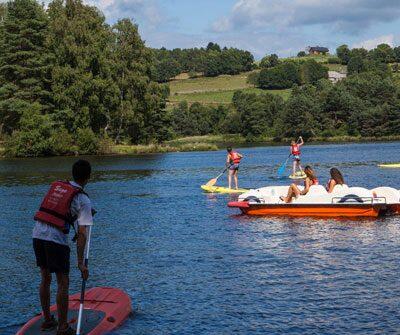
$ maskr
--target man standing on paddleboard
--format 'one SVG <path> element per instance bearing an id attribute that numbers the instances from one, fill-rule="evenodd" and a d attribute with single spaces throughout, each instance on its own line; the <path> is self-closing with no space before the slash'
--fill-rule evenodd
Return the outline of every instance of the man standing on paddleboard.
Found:
<path id="1" fill-rule="evenodd" d="M 33 231 L 33 245 L 37 264 L 41 272 L 41 282 L 39 292 L 44 320 L 41 326 L 41 331 L 48 331 L 57 328 L 57 335 L 72 335 L 76 333 L 69 325 L 67 321 L 70 261 L 70 249 L 68 243 L 68 234 L 72 226 L 76 234 L 74 238 L 77 244 L 78 267 L 82 274 L 82 278 L 86 280 L 89 274 L 88 269 L 84 263 L 84 253 L 87 237 L 87 228 L 93 224 L 92 205 L 88 195 L 82 190 L 91 177 L 91 164 L 84 160 L 78 160 L 72 167 L 73 181 L 57 181 L 52 184 L 35 216 L 35 225 Z M 52 273 L 55 273 L 57 281 L 57 308 L 58 320 L 50 313 L 50 286 L 52 278 Z"/>
<path id="2" fill-rule="evenodd" d="M 291 142 L 291 144 L 290 151 L 293 156 L 293 165 L 292 174 L 295 178 L 297 167 L 300 171 L 302 175 L 303 171 L 301 165 L 301 161 L 300 157 L 301 153 L 300 148 L 304 143 L 303 139 L 300 135 L 299 138 L 299 139 L 296 143 L 293 139 Z M 299 141 L 300 139 L 300 143 Z"/>
<path id="3" fill-rule="evenodd" d="M 227 155 L 226 164 L 228 168 L 228 181 L 229 189 L 231 189 L 232 177 L 233 176 L 234 177 L 235 185 L 236 189 L 238 189 L 238 176 L 239 166 L 240 162 L 243 157 L 239 152 L 233 151 L 231 147 L 228 147 L 227 150 L 228 154 Z"/>

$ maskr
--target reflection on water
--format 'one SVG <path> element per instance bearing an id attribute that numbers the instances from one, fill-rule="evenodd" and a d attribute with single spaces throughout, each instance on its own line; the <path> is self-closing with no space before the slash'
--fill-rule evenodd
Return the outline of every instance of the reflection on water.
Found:
<path id="1" fill-rule="evenodd" d="M 94 168 L 93 179 L 87 189 L 98 211 L 93 236 L 89 286 L 105 285 L 122 288 L 130 294 L 136 313 L 114 334 L 398 334 L 400 296 L 398 258 L 400 235 L 399 218 L 354 221 L 301 218 L 273 218 L 244 216 L 226 206 L 227 202 L 236 200 L 238 195 L 205 194 L 198 187 L 222 171 L 226 153 L 221 152 L 179 153 L 133 157 L 88 157 Z M 0 263 L 0 334 L 14 334 L 19 325 L 40 309 L 36 293 L 39 279 L 31 247 L 32 216 L 51 180 L 69 178 L 70 167 L 76 157 L 14 160 L 0 160 L 0 246 L 3 251 Z M 335 166 L 342 170 L 348 184 L 370 188 L 383 185 L 399 188 L 400 170 L 377 169 L 377 164 L 400 156 L 400 146 L 396 143 L 372 144 L 305 146 L 303 152 L 304 163 L 315 166 L 321 184 L 327 180 L 330 167 Z M 276 179 L 276 169 L 287 158 L 287 147 L 241 149 L 245 156 L 240 173 L 240 187 L 288 184 L 290 179 Z M 80 291 L 80 282 L 73 253 L 71 291 Z M 226 175 L 219 179 L 219 184 L 226 184 Z"/>

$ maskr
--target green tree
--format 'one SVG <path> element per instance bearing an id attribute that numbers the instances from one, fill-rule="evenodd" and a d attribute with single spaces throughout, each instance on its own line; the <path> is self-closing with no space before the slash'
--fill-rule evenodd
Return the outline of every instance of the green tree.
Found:
<path id="1" fill-rule="evenodd" d="M 350 52 L 350 58 L 353 57 L 361 57 L 359 58 L 364 59 L 368 57 L 368 51 L 366 49 L 362 48 L 352 48 Z"/>
<path id="2" fill-rule="evenodd" d="M 298 63 L 292 62 L 285 62 L 280 64 L 273 68 L 267 69 L 262 69 L 259 74 L 258 86 L 263 89 L 281 89 L 290 88 L 297 84 L 297 85 L 301 84 L 301 78 L 300 67 Z"/>
<path id="3" fill-rule="evenodd" d="M 304 51 L 300 51 L 299 53 L 298 51 L 297 57 L 305 57 L 306 56 L 306 52 Z"/>
<path id="4" fill-rule="evenodd" d="M 282 120 L 285 128 L 281 129 L 283 136 L 296 138 L 294 137 L 302 136 L 306 138 L 317 136 L 322 129 L 323 124 L 317 119 L 321 117 L 321 106 L 320 102 L 317 98 L 315 88 L 311 87 L 306 87 L 304 88 L 295 88 L 287 101 L 285 111 Z"/>
<path id="5" fill-rule="evenodd" d="M 56 56 L 56 64 L 53 69 L 52 74 L 53 79 L 52 88 L 56 108 L 54 118 L 58 123 L 63 124 L 69 132 L 73 133 L 80 129 L 90 128 L 97 134 L 103 129 L 107 129 L 109 122 L 106 112 L 114 109 L 117 102 L 117 89 L 111 77 L 111 48 L 112 34 L 105 22 L 104 16 L 94 7 L 86 6 L 79 0 L 54 0 L 49 6 L 50 27 L 49 42 L 50 49 Z"/>
<path id="6" fill-rule="evenodd" d="M 346 44 L 339 46 L 336 50 L 337 57 L 341 60 L 342 64 L 347 64 L 350 58 L 350 50 Z"/>
<path id="7" fill-rule="evenodd" d="M 42 113 L 49 112 L 52 108 L 50 90 L 50 71 L 52 64 L 51 54 L 46 47 L 46 41 L 48 22 L 44 9 L 34 0 L 15 0 L 7 4 L 7 14 L 1 24 L 0 49 L 0 132 L 10 133 L 18 127 L 19 120 L 23 114 L 29 113 L 32 104 L 36 105 Z"/>
<path id="8" fill-rule="evenodd" d="M 19 125 L 19 129 L 14 131 L 8 139 L 6 143 L 6 155 L 14 157 L 32 157 L 64 154 L 71 153 L 73 146 L 73 141 L 71 136 L 67 133 L 65 129 L 56 129 L 56 128 L 49 114 L 43 115 L 41 111 L 41 107 L 39 103 L 32 103 L 30 107 L 29 111 L 25 111 L 20 120 Z"/>
<path id="9" fill-rule="evenodd" d="M 347 71 L 349 75 L 366 71 L 366 65 L 364 60 L 361 56 L 358 55 L 351 57 L 349 61 L 348 60 Z"/>
<path id="10" fill-rule="evenodd" d="M 395 57 L 394 51 L 393 50 L 390 45 L 386 44 L 379 44 L 376 48 L 370 51 L 370 54 L 371 58 L 377 61 L 384 63 L 389 63 L 394 61 Z"/>
<path id="11" fill-rule="evenodd" d="M 270 54 L 272 55 L 268 55 L 261 59 L 260 66 L 262 68 L 271 68 L 276 66 L 280 63 L 279 58 L 276 54 Z"/>
<path id="12" fill-rule="evenodd" d="M 118 90 L 118 103 L 115 113 L 109 116 L 111 130 L 116 142 L 120 142 L 121 136 L 127 135 L 133 143 L 157 141 L 157 143 L 160 139 L 159 134 L 163 133 L 163 117 L 167 116 L 164 111 L 166 95 L 170 92 L 165 91 L 164 87 L 151 81 L 152 61 L 152 54 L 150 50 L 146 48 L 138 32 L 138 27 L 126 18 L 117 22 L 113 27 L 113 33 L 114 35 L 112 76 Z"/>
<path id="13" fill-rule="evenodd" d="M 324 78 L 327 79 L 328 77 L 328 68 L 319 63 L 312 59 L 310 59 L 302 64 L 301 67 L 302 75 L 304 83 L 312 84 L 315 85 L 318 81 L 319 80 Z"/>
<path id="14" fill-rule="evenodd" d="M 180 74 L 182 71 L 180 64 L 174 59 L 170 58 L 166 58 L 159 61 L 157 62 L 155 66 L 155 80 L 160 83 L 163 83 L 168 81 L 172 78 Z"/>
<path id="15" fill-rule="evenodd" d="M 233 103 L 238 113 L 239 113 L 242 125 L 242 134 L 249 140 L 255 140 L 265 136 L 272 136 L 274 121 L 282 108 L 283 110 L 284 103 L 282 98 L 276 95 L 269 94 L 269 93 L 260 95 L 245 93 L 238 91 L 234 93 Z"/>
<path id="16" fill-rule="evenodd" d="M 398 47 L 393 48 L 394 61 L 398 63 L 400 63 L 400 46 L 396 46 Z"/>
<path id="17" fill-rule="evenodd" d="M 209 42 L 206 48 L 207 51 L 212 51 L 221 52 L 221 48 L 217 43 Z"/>

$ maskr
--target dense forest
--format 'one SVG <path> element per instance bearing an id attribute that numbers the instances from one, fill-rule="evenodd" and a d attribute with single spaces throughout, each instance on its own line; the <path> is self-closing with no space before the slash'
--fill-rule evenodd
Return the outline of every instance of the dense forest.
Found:
<path id="1" fill-rule="evenodd" d="M 259 94 L 236 91 L 233 100 L 233 107 L 206 107 L 196 103 L 189 107 L 186 103 L 182 103 L 172 111 L 173 128 L 176 133 L 183 136 L 194 135 L 202 135 L 210 133 L 240 133 L 249 141 L 258 141 L 267 138 L 273 138 L 278 141 L 287 138 L 294 138 L 301 135 L 306 138 L 328 138 L 334 136 L 347 136 L 378 137 L 396 135 L 400 135 L 400 102 L 399 87 L 389 72 L 366 72 L 353 75 L 335 85 L 325 79 L 319 80 L 316 85 L 295 86 L 289 98 L 286 102 L 279 96 L 268 93 Z"/>
<path id="2" fill-rule="evenodd" d="M 251 141 L 273 138 L 278 140 L 302 134 L 305 138 L 339 136 L 383 136 L 400 135 L 400 93 L 397 72 L 400 59 L 400 47 L 392 48 L 384 43 L 373 50 L 349 49 L 345 44 L 337 49 L 337 56 L 329 58 L 328 62 L 346 64 L 349 76 L 335 85 L 327 80 L 327 67 L 302 54 L 292 59 L 281 59 L 276 55 L 268 55 L 256 64 L 250 52 L 210 43 L 204 48 L 165 50 L 148 48 L 138 33 L 138 27 L 131 20 L 121 19 L 113 25 L 107 24 L 104 15 L 95 7 L 83 4 L 81 0 L 54 0 L 45 8 L 34 0 L 14 0 L 0 6 L 0 138 L 4 143 L 6 154 L 12 156 L 29 156 L 98 153 L 102 147 L 120 143 L 133 144 L 162 143 L 175 137 L 214 134 L 239 134 Z M 237 90 L 231 104 L 218 106 L 184 102 L 167 108 L 169 85 L 161 83 L 182 72 L 212 76 L 241 73 L 251 71 L 248 80 L 266 92 L 259 94 Z M 288 100 L 272 94 L 267 89 L 291 88 Z"/>
<path id="3" fill-rule="evenodd" d="M 168 50 L 164 48 L 153 50 L 155 55 L 155 79 L 159 82 L 165 82 L 183 72 L 189 73 L 191 77 L 196 76 L 198 72 L 207 77 L 212 77 L 224 74 L 232 75 L 252 70 L 255 67 L 253 55 L 248 51 L 241 50 L 234 48 L 221 48 L 218 44 L 210 42 L 206 48 L 178 49 Z"/>
<path id="4" fill-rule="evenodd" d="M 99 144 L 99 138 L 116 142 L 126 139 L 133 143 L 160 142 L 170 137 L 168 124 L 165 120 L 165 103 L 169 88 L 152 81 L 153 57 L 151 50 L 145 46 L 138 32 L 138 27 L 129 20 L 124 19 L 111 26 L 106 23 L 103 15 L 97 8 L 85 5 L 79 0 L 53 0 L 46 10 L 35 0 L 15 0 L 7 3 L 0 23 L 0 132 L 6 139 L 6 149 L 10 155 L 23 156 L 61 154 L 77 151 L 81 153 L 95 153 Z"/>

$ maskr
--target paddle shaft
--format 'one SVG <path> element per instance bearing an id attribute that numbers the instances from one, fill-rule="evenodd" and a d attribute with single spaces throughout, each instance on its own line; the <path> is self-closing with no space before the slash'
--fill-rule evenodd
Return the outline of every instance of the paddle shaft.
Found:
<path id="1" fill-rule="evenodd" d="M 215 179 L 218 179 L 220 177 L 226 172 L 229 167 L 228 165 Z"/>
<path id="2" fill-rule="evenodd" d="M 84 301 L 86 285 L 86 280 L 82 279 L 81 293 L 80 298 L 80 304 L 78 318 L 76 333 L 76 335 L 80 335 L 82 319 L 84 307 Z M 89 253 L 90 246 L 91 232 L 91 226 L 88 226 L 88 235 L 87 239 L 85 256 L 84 263 L 85 267 L 89 266 L 88 265 Z"/>

